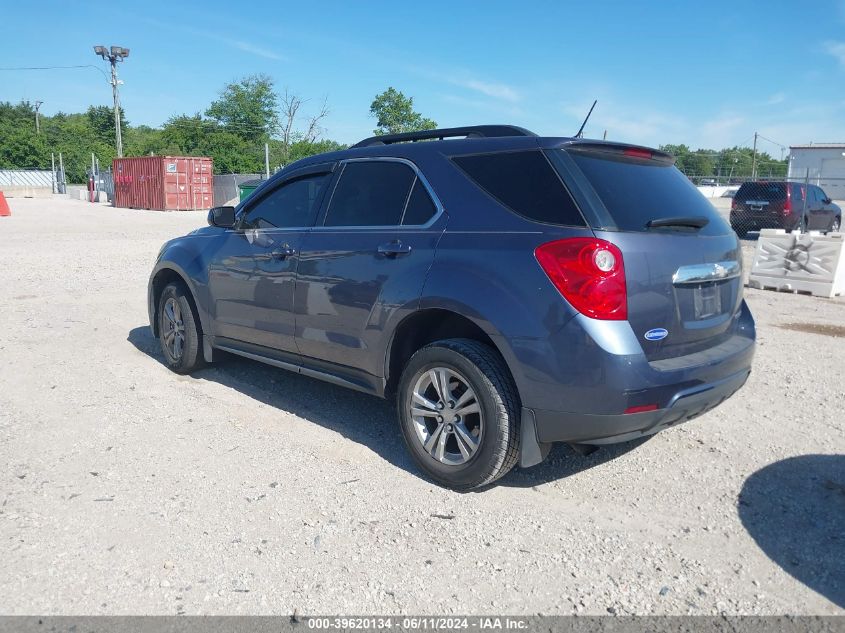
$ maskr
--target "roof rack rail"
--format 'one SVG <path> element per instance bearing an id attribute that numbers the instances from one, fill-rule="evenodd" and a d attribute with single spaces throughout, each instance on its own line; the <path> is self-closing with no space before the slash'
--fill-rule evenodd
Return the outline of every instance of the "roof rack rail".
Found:
<path id="1" fill-rule="evenodd" d="M 357 148 L 406 142 L 412 142 L 428 140 L 440 140 L 458 137 L 477 138 L 521 136 L 536 136 L 536 134 L 522 127 L 510 125 L 481 125 L 438 129 L 376 136 L 367 138 L 352 146 L 352 148 Z"/>

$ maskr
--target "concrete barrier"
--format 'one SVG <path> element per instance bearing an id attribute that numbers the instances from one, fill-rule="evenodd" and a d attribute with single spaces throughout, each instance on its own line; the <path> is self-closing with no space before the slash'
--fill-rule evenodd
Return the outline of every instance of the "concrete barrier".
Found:
<path id="1" fill-rule="evenodd" d="M 697 186 L 697 188 L 705 197 L 712 198 L 719 198 L 729 191 L 737 191 L 740 185 L 731 185 L 729 186 Z"/>
<path id="2" fill-rule="evenodd" d="M 50 198 L 52 195 L 52 187 L 45 187 L 26 185 L 4 185 L 2 189 L 6 198 Z"/>
<path id="3" fill-rule="evenodd" d="M 755 288 L 810 293 L 817 296 L 830 297 L 845 294 L 845 233 L 831 233 L 824 235 L 818 232 L 801 233 L 797 232 L 788 233 L 780 229 L 762 229 L 758 240 L 748 285 Z"/>

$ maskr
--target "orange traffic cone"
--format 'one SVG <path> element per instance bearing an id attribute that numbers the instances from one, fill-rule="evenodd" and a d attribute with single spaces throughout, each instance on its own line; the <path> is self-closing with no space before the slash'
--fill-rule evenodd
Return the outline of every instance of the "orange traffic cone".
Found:
<path id="1" fill-rule="evenodd" d="M 11 212 L 8 204 L 2 191 L 0 191 L 0 217 L 6 217 L 11 216 Z"/>

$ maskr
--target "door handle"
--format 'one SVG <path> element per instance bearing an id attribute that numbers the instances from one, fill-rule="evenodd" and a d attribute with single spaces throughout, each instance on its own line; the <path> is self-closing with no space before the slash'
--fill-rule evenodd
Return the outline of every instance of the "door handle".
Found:
<path id="1" fill-rule="evenodd" d="M 270 254 L 271 258 L 277 260 L 284 260 L 288 257 L 292 256 L 296 254 L 296 250 L 289 245 L 285 244 L 280 247 L 273 250 Z"/>
<path id="2" fill-rule="evenodd" d="M 405 244 L 398 240 L 378 245 L 378 253 L 385 256 L 394 258 L 398 256 L 409 254 L 413 248 L 409 245 Z"/>

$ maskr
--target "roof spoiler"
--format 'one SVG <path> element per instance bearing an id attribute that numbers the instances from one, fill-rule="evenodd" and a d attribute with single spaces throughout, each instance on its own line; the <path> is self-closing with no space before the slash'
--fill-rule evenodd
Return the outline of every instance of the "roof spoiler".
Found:
<path id="1" fill-rule="evenodd" d="M 428 140 L 442 140 L 448 138 L 480 138 L 526 136 L 536 136 L 536 134 L 522 127 L 510 125 L 482 125 L 478 126 L 472 126 L 438 129 L 376 136 L 365 139 L 351 147 L 357 148 L 408 142 L 412 142 Z"/>
<path id="2" fill-rule="evenodd" d="M 675 163 L 675 157 L 668 153 L 655 149 L 642 146 L 632 145 L 613 142 L 572 138 L 560 147 L 570 150 L 591 153 L 601 153 L 634 159 L 649 160 L 671 165 Z"/>

